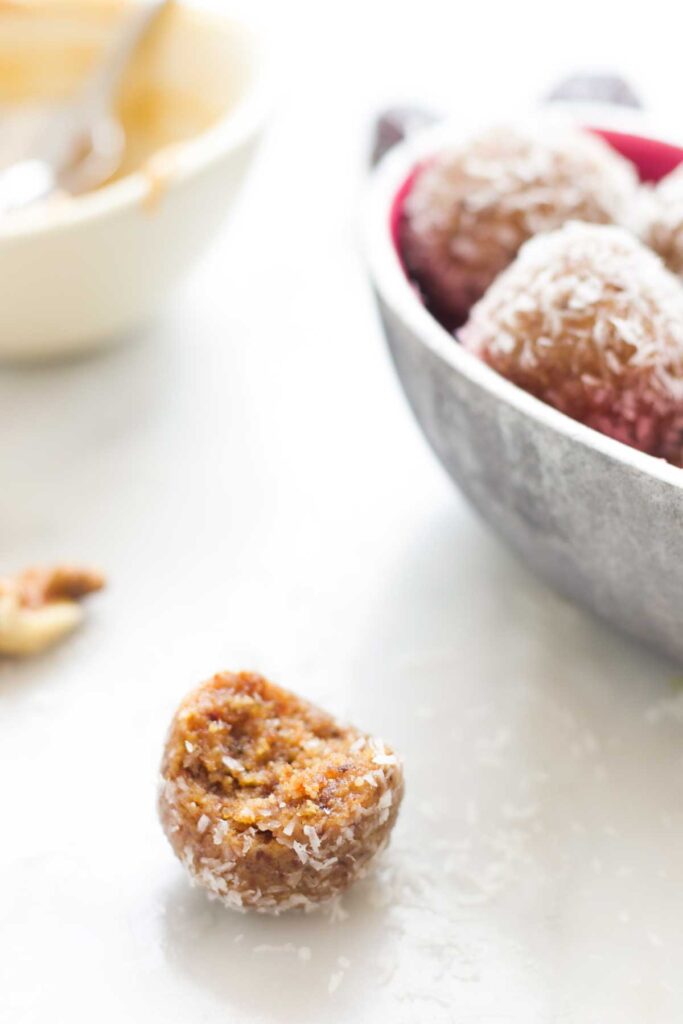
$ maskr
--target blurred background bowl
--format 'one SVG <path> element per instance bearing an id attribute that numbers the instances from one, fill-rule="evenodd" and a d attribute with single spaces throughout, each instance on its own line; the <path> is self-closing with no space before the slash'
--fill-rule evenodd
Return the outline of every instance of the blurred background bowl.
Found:
<path id="1" fill-rule="evenodd" d="M 268 104 L 267 61 L 263 39 L 257 28 L 227 4 L 216 10 L 173 4 L 138 51 L 121 87 L 117 112 L 125 130 L 127 142 L 123 165 L 112 180 L 100 189 L 79 197 L 55 197 L 44 204 L 6 216 L 0 226 L 0 275 L 3 296 L 0 305 L 0 358 L 33 359 L 83 351 L 121 337 L 155 310 L 197 259 L 221 223 L 245 175 L 265 119 Z M 125 11 L 125 4 L 103 0 L 52 0 L 17 2 L 0 9 L 0 118 L 3 105 L 42 103 L 69 95 L 87 75 Z"/>
<path id="2" fill-rule="evenodd" d="M 425 308 L 403 269 L 395 242 L 397 207 L 416 166 L 460 134 L 454 127 L 441 126 L 416 133 L 390 152 L 375 170 L 368 198 L 365 227 L 369 268 L 389 346 L 402 387 L 428 441 L 450 475 L 485 520 L 512 545 L 533 568 L 562 593 L 583 604 L 611 623 L 679 662 L 683 662 L 683 636 L 680 613 L 683 590 L 683 471 L 587 428 L 516 387 L 462 348 Z M 640 114 L 585 106 L 579 112 L 580 122 L 609 130 L 631 157 L 668 169 L 683 153 L 658 140 Z"/>

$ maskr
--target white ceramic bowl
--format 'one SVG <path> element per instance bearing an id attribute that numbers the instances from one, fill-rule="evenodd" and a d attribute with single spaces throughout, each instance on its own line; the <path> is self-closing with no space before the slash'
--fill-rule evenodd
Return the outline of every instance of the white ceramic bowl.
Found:
<path id="1" fill-rule="evenodd" d="M 396 197 L 417 165 L 459 134 L 451 125 L 421 132 L 392 150 L 374 171 L 365 218 L 368 262 L 386 334 L 399 378 L 420 426 L 447 471 L 484 518 L 553 586 L 629 633 L 683 663 L 683 471 L 637 451 L 580 424 L 516 387 L 462 348 L 427 311 L 403 271 L 391 233 Z M 649 139 L 672 138 L 632 114 L 583 108 L 581 123 L 635 133 Z"/>
<path id="2" fill-rule="evenodd" d="M 0 227 L 0 358 L 23 359 L 54 356 L 89 349 L 118 338 L 154 311 L 194 262 L 224 218 L 247 169 L 268 108 L 267 58 L 261 33 L 226 4 L 220 14 L 182 5 L 172 8 L 131 69 L 120 100 L 143 167 L 90 194 L 8 215 Z M 121 11 L 108 0 L 90 0 L 69 20 L 58 0 L 52 0 L 38 13 L 9 5 L 0 12 L 0 101 L 14 101 L 16 89 L 37 99 L 67 93 L 104 43 Z M 155 137 L 147 140 L 139 124 L 142 115 L 153 120 Z M 173 144 L 150 158 L 144 146 L 154 149 L 159 139 Z"/>

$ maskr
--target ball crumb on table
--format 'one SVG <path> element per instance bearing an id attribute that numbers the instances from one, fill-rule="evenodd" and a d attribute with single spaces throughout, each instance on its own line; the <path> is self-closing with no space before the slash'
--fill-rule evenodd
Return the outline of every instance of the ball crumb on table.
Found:
<path id="1" fill-rule="evenodd" d="M 634 167 L 598 137 L 578 128 L 545 126 L 542 132 L 534 127 L 509 125 L 491 129 L 441 153 L 419 170 L 405 202 L 400 229 L 400 247 L 408 272 L 420 288 L 429 307 L 450 329 L 463 323 L 472 305 L 482 296 L 496 276 L 512 262 L 522 244 L 533 235 L 553 230 L 570 220 L 604 223 L 625 223 L 630 219 L 638 182 Z"/>
<path id="2" fill-rule="evenodd" d="M 169 841 L 194 882 L 231 907 L 275 913 L 295 907 L 309 908 L 336 897 L 365 872 L 371 860 L 387 843 L 403 794 L 403 771 L 397 755 L 377 739 L 353 727 L 340 725 L 331 715 L 256 674 L 222 672 L 190 692 L 173 717 L 162 760 L 159 805 L 161 821 Z"/>
<path id="3" fill-rule="evenodd" d="M 683 288 L 658 257 L 631 235 L 618 227 L 571 223 L 557 231 L 529 240 L 513 264 L 496 280 L 474 309 L 459 337 L 463 345 L 515 384 L 570 416 L 622 442 L 681 466 L 683 459 Z"/>

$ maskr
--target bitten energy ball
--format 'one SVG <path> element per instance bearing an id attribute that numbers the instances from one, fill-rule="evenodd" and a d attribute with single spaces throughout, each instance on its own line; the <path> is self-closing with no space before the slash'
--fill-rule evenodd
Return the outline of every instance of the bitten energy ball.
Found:
<path id="1" fill-rule="evenodd" d="M 637 185 L 634 167 L 599 138 L 579 129 L 561 128 L 545 129 L 542 135 L 515 127 L 499 127 L 440 155 L 420 171 L 405 203 L 400 242 L 407 269 L 437 316 L 449 327 L 459 326 L 496 276 L 510 264 L 523 242 L 535 234 L 550 231 L 573 219 L 599 223 L 621 222 L 628 217 Z"/>
<path id="2" fill-rule="evenodd" d="M 387 843 L 403 794 L 403 774 L 397 756 L 381 742 L 351 727 L 343 727 L 328 714 L 254 673 L 220 673 L 188 695 L 177 711 L 170 728 L 161 768 L 160 816 L 171 845 L 195 881 L 231 907 L 272 912 L 322 903 L 343 891 L 364 873 L 373 856 Z"/>
<path id="3" fill-rule="evenodd" d="M 670 270 L 683 278 L 683 165 L 661 180 L 656 187 L 644 191 L 642 238 L 659 255 Z"/>
<path id="4" fill-rule="evenodd" d="M 473 310 L 470 320 L 458 335 L 464 345 L 511 381 L 569 415 L 629 445 L 680 464 L 683 450 L 683 288 L 656 256 L 630 235 L 619 228 L 575 223 L 526 243 L 515 262 L 500 276 Z"/>

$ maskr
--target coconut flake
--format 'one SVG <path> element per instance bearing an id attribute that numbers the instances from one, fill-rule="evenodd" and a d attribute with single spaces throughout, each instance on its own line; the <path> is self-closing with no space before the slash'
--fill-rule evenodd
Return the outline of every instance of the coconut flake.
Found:
<path id="1" fill-rule="evenodd" d="M 374 764 L 385 766 L 396 765 L 398 762 L 396 755 L 392 754 L 381 753 L 374 756 L 372 760 Z"/>
<path id="2" fill-rule="evenodd" d="M 307 825 L 302 830 L 309 840 L 311 848 L 314 854 L 317 855 L 320 851 L 321 842 L 317 832 L 313 826 Z"/>
<path id="3" fill-rule="evenodd" d="M 309 858 L 309 864 L 318 872 L 326 870 L 338 862 L 338 858 L 333 856 L 323 861 L 321 861 L 314 858 Z"/>
<path id="4" fill-rule="evenodd" d="M 391 790 L 386 790 L 379 799 L 378 806 L 381 809 L 387 809 L 391 807 L 393 800 L 393 795 Z"/>
<path id="5" fill-rule="evenodd" d="M 220 820 L 213 829 L 213 841 L 215 845 L 221 845 L 224 838 L 228 831 L 229 827 L 228 821 Z"/>
<path id="6" fill-rule="evenodd" d="M 297 856 L 302 864 L 306 865 L 309 859 L 309 855 L 304 845 L 294 840 L 293 848 Z"/>

